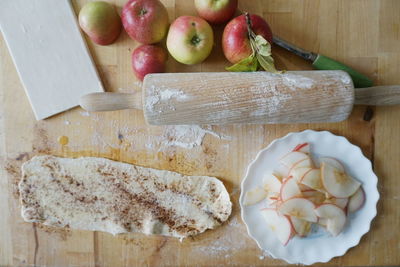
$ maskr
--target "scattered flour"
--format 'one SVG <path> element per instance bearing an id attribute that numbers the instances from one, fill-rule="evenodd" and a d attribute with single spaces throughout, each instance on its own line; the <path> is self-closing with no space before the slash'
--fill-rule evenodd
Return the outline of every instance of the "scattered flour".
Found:
<path id="1" fill-rule="evenodd" d="M 169 105 L 172 110 L 174 110 L 174 107 L 170 101 L 170 100 L 181 101 L 185 101 L 191 98 L 190 97 L 182 91 L 180 90 L 168 88 L 164 86 L 157 86 L 153 85 L 148 91 L 148 96 L 147 94 L 146 99 L 144 105 L 146 111 L 154 112 L 155 108 L 155 104 L 156 105 L 163 102 Z"/>
<path id="2" fill-rule="evenodd" d="M 180 90 L 169 89 L 159 90 L 160 101 L 167 101 L 171 99 L 175 99 L 179 101 L 182 101 L 188 99 L 189 97 Z"/>
<path id="3" fill-rule="evenodd" d="M 292 90 L 296 90 L 297 88 L 306 89 L 313 88 L 311 87 L 315 86 L 314 81 L 313 79 L 300 75 L 288 73 L 283 73 L 285 74 L 282 74 L 283 81 L 285 85 L 289 86 Z"/>
<path id="4" fill-rule="evenodd" d="M 247 240 L 249 239 L 245 230 L 238 221 L 238 217 L 236 216 L 231 219 L 231 220 L 225 227 L 224 231 L 219 238 L 214 239 L 206 245 L 202 244 L 193 248 L 193 252 L 206 256 L 208 255 L 217 256 L 228 258 L 233 254 L 246 248 Z"/>
<path id="5" fill-rule="evenodd" d="M 173 147 L 178 147 L 186 149 L 191 149 L 202 145 L 204 139 L 207 134 L 222 140 L 231 140 L 231 137 L 214 131 L 210 125 L 205 125 L 201 126 L 197 125 L 158 126 L 148 126 L 132 127 L 127 125 L 121 126 L 119 122 L 115 120 L 104 120 L 101 114 L 96 113 L 80 112 L 81 115 L 89 118 L 93 122 L 87 125 L 93 132 L 92 137 L 90 140 L 91 145 L 99 147 L 103 149 L 110 147 L 115 149 L 122 148 L 127 144 L 136 149 L 143 149 L 157 151 L 163 151 Z"/>
<path id="6" fill-rule="evenodd" d="M 85 117 L 89 117 L 90 115 L 91 114 L 87 111 L 80 111 L 80 115 Z"/>
<path id="7" fill-rule="evenodd" d="M 165 146 L 176 146 L 188 149 L 201 145 L 206 134 L 209 134 L 220 139 L 224 139 L 226 140 L 230 138 L 223 135 L 212 131 L 211 126 L 203 126 L 207 129 L 201 127 L 197 125 L 179 125 L 177 126 L 167 126 L 164 128 L 163 141 L 160 143 Z"/>
<path id="8" fill-rule="evenodd" d="M 171 146 L 177 146 L 189 149 L 202 144 L 204 137 L 207 133 L 204 129 L 197 125 L 191 126 L 166 126 L 163 137 L 162 145 Z"/>

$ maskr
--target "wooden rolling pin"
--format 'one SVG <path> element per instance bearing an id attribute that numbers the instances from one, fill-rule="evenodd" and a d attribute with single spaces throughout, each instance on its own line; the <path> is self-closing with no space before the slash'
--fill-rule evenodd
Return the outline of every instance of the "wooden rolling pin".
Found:
<path id="1" fill-rule="evenodd" d="M 389 105 L 400 104 L 400 86 L 384 86 L 365 88 L 355 90 L 350 76 L 345 71 L 289 71 L 282 74 L 274 74 L 267 72 L 252 72 L 238 73 L 233 72 L 211 73 L 172 73 L 147 75 L 144 80 L 142 92 L 130 93 L 94 93 L 81 97 L 81 106 L 88 111 L 107 111 L 125 109 L 143 109 L 145 118 L 150 125 L 218 124 L 256 123 L 260 124 L 277 123 L 298 123 L 337 122 L 347 119 L 351 112 L 354 104 L 377 105 Z"/>

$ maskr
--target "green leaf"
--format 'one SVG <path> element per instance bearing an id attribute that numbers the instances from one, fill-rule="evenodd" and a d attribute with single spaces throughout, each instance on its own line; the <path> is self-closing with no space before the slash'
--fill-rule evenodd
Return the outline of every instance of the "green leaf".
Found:
<path id="1" fill-rule="evenodd" d="M 272 56 L 262 56 L 261 54 L 257 54 L 257 59 L 259 63 L 264 70 L 272 73 L 276 73 L 279 74 L 283 72 L 281 71 L 276 70 Z"/>
<path id="2" fill-rule="evenodd" d="M 271 44 L 260 35 L 257 35 L 254 40 L 254 45 L 256 48 L 257 53 L 261 55 L 266 57 L 271 56 Z"/>
<path id="3" fill-rule="evenodd" d="M 226 68 L 226 70 L 234 72 L 250 72 L 257 71 L 259 65 L 258 62 L 257 58 L 253 53 L 252 55 L 231 66 Z"/>

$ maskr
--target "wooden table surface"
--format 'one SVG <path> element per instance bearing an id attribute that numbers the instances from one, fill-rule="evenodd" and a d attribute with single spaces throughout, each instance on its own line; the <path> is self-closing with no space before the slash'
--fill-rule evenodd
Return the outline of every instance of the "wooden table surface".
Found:
<path id="1" fill-rule="evenodd" d="M 253 240 L 248 237 L 240 215 L 238 201 L 241 180 L 248 165 L 255 157 L 258 151 L 266 146 L 273 140 L 289 133 L 306 129 L 327 130 L 346 137 L 353 143 L 361 147 L 365 155 L 373 161 L 375 171 L 379 179 L 379 189 L 381 196 L 378 206 L 378 214 L 373 222 L 370 232 L 363 237 L 359 245 L 349 250 L 344 257 L 335 258 L 323 266 L 379 266 L 400 265 L 400 178 L 400 107 L 382 107 L 376 108 L 356 107 L 350 119 L 341 123 L 329 124 L 273 125 L 238 125 L 212 128 L 220 137 L 207 134 L 201 144 L 190 149 L 174 146 L 162 139 L 166 132 L 166 128 L 146 126 L 141 111 L 124 111 L 94 114 L 89 114 L 77 108 L 43 121 L 36 122 L 4 41 L 0 36 L 0 161 L 0 265 L 17 266 L 247 266 L 287 265 L 282 261 L 264 257 Z M 156 236 L 148 237 L 138 234 L 115 236 L 106 233 L 55 229 L 24 222 L 21 218 L 16 187 L 19 177 L 19 168 L 22 162 L 37 154 L 51 154 L 68 157 L 84 156 L 100 156 L 150 167 L 166 169 L 185 173 L 217 176 L 225 182 L 234 204 L 233 213 L 229 221 L 219 228 L 180 242 L 176 239 Z M 275 34 L 304 48 L 321 53 L 346 63 L 373 78 L 376 84 L 400 84 L 400 0 L 240 0 L 240 9 L 259 14 L 266 18 Z M 98 46 L 87 40 L 103 82 L 108 91 L 127 91 L 140 90 L 140 83 L 135 80 L 130 67 L 130 53 L 138 45 L 123 32 L 115 44 L 105 47 Z M 223 27 L 215 27 L 216 45 L 211 55 L 202 65 L 186 66 L 179 64 L 170 58 L 168 62 L 168 72 L 223 71 L 228 64 L 222 53 L 220 43 Z M 310 64 L 274 46 L 273 52 L 279 68 L 290 70 L 311 69 Z M 171 19 L 186 14 L 196 14 L 191 0 L 164 0 Z M 66 136 L 70 139 L 67 145 L 57 143 L 58 136 Z M 87 1 L 73 1 L 76 12 Z M 120 10 L 125 0 L 114 1 Z"/>

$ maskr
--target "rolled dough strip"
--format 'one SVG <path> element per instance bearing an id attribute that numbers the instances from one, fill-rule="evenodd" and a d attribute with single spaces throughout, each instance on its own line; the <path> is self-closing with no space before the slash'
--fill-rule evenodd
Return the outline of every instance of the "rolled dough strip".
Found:
<path id="1" fill-rule="evenodd" d="M 146 234 L 157 234 L 182 238 L 201 233 L 208 229 L 212 229 L 228 219 L 231 212 L 231 204 L 228 192 L 221 181 L 213 177 L 203 176 L 188 176 L 169 171 L 152 169 L 118 162 L 102 158 L 87 157 L 75 159 L 61 158 L 50 156 L 37 156 L 24 163 L 22 167 L 23 178 L 19 184 L 20 198 L 22 205 L 22 216 L 26 222 L 39 222 L 49 226 L 66 227 L 78 229 L 108 232 L 114 234 L 133 232 L 140 232 Z"/>

